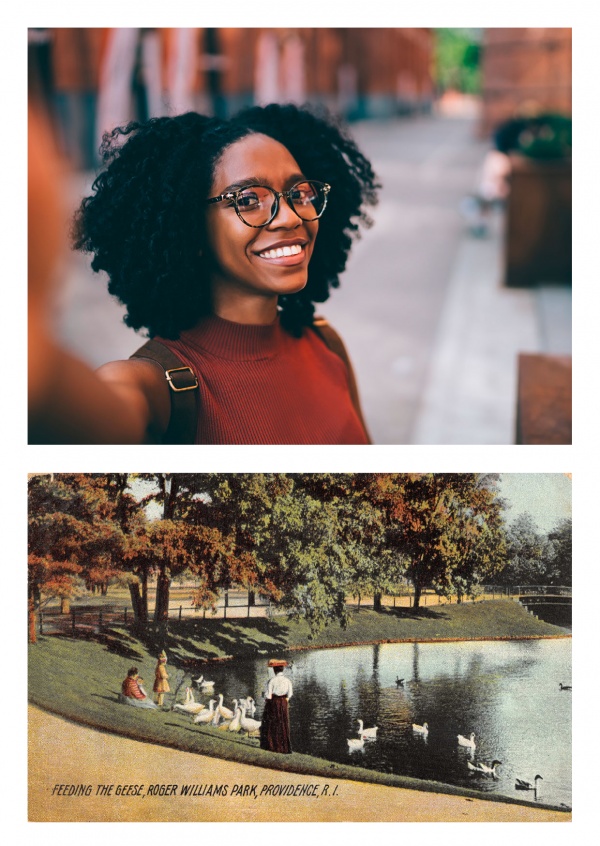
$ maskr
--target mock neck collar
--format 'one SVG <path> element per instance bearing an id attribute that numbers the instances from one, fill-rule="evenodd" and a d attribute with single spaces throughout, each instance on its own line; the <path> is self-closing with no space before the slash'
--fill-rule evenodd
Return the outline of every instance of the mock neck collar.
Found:
<path id="1" fill-rule="evenodd" d="M 203 318 L 193 329 L 183 331 L 180 336 L 181 341 L 191 347 L 203 350 L 223 359 L 232 360 L 256 360 L 273 357 L 281 346 L 284 334 L 278 315 L 273 323 L 265 325 L 247 324 L 233 322 L 213 314 Z"/>

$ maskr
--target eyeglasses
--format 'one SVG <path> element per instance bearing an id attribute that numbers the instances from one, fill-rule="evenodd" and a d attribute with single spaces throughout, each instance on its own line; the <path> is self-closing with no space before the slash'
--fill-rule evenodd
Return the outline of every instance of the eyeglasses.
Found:
<path id="1" fill-rule="evenodd" d="M 277 216 L 280 199 L 284 199 L 299 218 L 306 221 L 314 221 L 321 217 L 326 207 L 330 188 L 329 184 L 311 180 L 297 182 L 288 191 L 278 192 L 268 186 L 252 185 L 222 194 L 207 200 L 208 204 L 229 200 L 233 205 L 237 215 L 244 224 L 253 228 L 260 228 L 269 224 Z"/>

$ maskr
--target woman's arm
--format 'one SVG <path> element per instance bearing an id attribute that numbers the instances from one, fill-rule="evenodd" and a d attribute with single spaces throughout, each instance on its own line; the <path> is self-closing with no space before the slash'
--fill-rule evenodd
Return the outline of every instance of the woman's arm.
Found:
<path id="1" fill-rule="evenodd" d="M 170 396 L 163 372 L 149 361 L 114 362 L 97 372 L 63 348 L 53 335 L 55 280 L 53 273 L 62 250 L 66 216 L 62 193 L 66 173 L 56 151 L 50 125 L 42 112 L 30 105 L 28 135 L 28 354 L 29 442 L 37 444 L 127 444 L 159 441 L 166 430 L 170 414 Z"/>
<path id="2" fill-rule="evenodd" d="M 30 309 L 29 333 L 30 339 L 29 360 L 30 392 L 29 442 L 41 444 L 135 444 L 159 442 L 167 427 L 170 414 L 170 401 L 169 390 L 161 369 L 149 361 L 118 361 L 107 364 L 96 371 L 59 346 L 49 334 L 44 320 L 37 321 Z"/>

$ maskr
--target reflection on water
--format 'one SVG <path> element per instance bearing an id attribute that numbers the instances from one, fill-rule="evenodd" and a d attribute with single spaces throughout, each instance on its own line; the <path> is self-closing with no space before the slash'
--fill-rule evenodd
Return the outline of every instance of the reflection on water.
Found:
<path id="1" fill-rule="evenodd" d="M 552 804 L 571 804 L 571 693 L 559 690 L 559 683 L 571 684 L 571 639 L 522 641 L 376 645 L 296 653 L 292 654 L 293 666 L 289 671 L 295 687 L 290 709 L 293 750 L 336 761 L 353 762 L 372 769 L 438 781 L 516 797 L 534 799 L 534 794 L 515 791 L 515 778 L 533 781 L 535 774 L 543 775 L 537 799 Z M 243 686 L 254 693 L 258 707 L 257 718 L 262 712 L 261 692 L 268 674 L 263 660 L 243 666 L 226 668 L 221 686 L 226 695 L 237 696 Z M 357 737 L 359 718 L 366 727 L 379 726 L 377 741 L 365 742 L 363 751 L 349 752 L 347 738 Z M 466 761 L 491 763 L 495 759 L 502 761 L 497 779 L 471 772 Z M 468 736 L 475 733 L 476 751 L 458 745 L 457 734 Z M 427 738 L 413 733 L 412 724 L 429 723 Z M 405 679 L 403 687 L 395 684 L 398 677 Z"/>

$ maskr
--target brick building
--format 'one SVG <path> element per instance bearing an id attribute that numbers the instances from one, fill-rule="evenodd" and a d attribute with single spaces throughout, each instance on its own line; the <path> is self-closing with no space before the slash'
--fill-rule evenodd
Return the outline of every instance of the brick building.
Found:
<path id="1" fill-rule="evenodd" d="M 479 131 L 482 137 L 488 137 L 498 124 L 518 114 L 533 113 L 537 111 L 554 112 L 570 116 L 572 108 L 571 28 L 490 28 L 484 30 L 482 49 L 482 114 Z"/>
<path id="2" fill-rule="evenodd" d="M 200 32 L 200 40 L 204 45 L 202 62 L 206 63 L 207 47 L 220 57 L 213 92 L 208 91 L 211 81 L 206 74 L 199 79 L 201 90 L 213 97 L 213 109 L 231 113 L 241 106 L 258 102 L 307 101 L 322 103 L 350 118 L 386 117 L 405 112 L 428 110 L 433 100 L 432 64 L 433 36 L 429 29 L 334 29 L 330 28 L 268 29 L 235 29 L 231 28 Z"/>
<path id="3" fill-rule="evenodd" d="M 130 120 L 185 112 L 191 110 L 227 117 L 246 105 L 284 102 L 323 104 L 347 119 L 378 118 L 429 111 L 433 102 L 434 31 L 424 28 L 216 28 L 106 28 L 29 29 L 30 80 L 35 78 L 54 118 L 63 152 L 78 166 L 93 167 L 103 133 Z"/>

